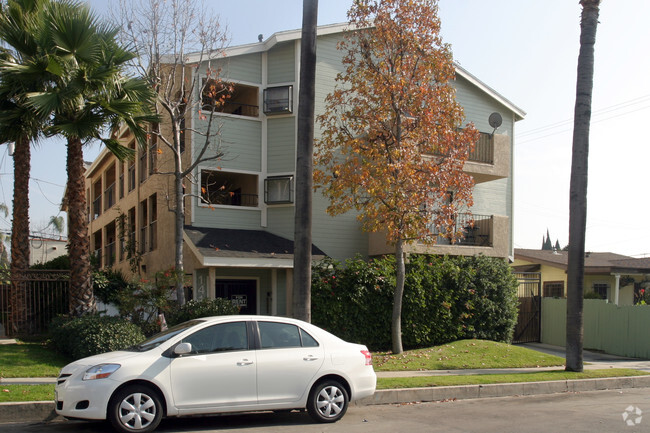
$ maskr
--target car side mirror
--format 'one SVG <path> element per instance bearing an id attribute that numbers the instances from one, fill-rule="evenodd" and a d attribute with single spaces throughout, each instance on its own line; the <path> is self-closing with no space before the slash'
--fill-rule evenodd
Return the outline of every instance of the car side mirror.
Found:
<path id="1" fill-rule="evenodd" d="M 192 347 L 191 343 L 185 342 L 178 344 L 174 349 L 174 354 L 178 356 L 187 354 L 192 352 Z"/>

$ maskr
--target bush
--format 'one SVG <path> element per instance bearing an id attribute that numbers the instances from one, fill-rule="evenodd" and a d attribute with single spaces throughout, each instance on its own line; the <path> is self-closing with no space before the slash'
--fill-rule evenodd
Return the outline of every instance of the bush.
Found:
<path id="1" fill-rule="evenodd" d="M 171 326 L 193 319 L 203 317 L 224 315 L 239 314 L 239 309 L 230 300 L 222 298 L 215 299 L 191 300 L 181 306 L 176 305 L 169 309 L 168 313 L 165 314 L 167 324 Z"/>
<path id="2" fill-rule="evenodd" d="M 77 359 L 101 353 L 125 349 L 138 343 L 146 338 L 139 327 L 121 318 L 95 315 L 87 315 L 79 318 L 71 318 L 67 316 L 60 316 L 53 321 L 50 328 L 53 343 L 60 352 L 73 359 Z"/>
<path id="3" fill-rule="evenodd" d="M 419 255 L 411 255 L 407 267 L 402 312 L 402 341 L 405 348 L 427 347 L 466 338 L 478 338 L 499 341 L 510 341 L 516 323 L 517 311 L 517 282 L 508 265 L 502 260 L 483 256 L 469 257 L 442 257 Z M 349 260 L 344 265 L 327 259 L 314 267 L 312 274 L 312 319 L 315 324 L 326 329 L 344 339 L 365 344 L 375 350 L 391 348 L 391 322 L 393 301 L 395 266 L 393 256 L 367 262 L 361 259 Z"/>
<path id="4" fill-rule="evenodd" d="M 66 254 L 57 257 L 49 261 L 42 263 L 38 263 L 31 266 L 30 269 L 43 270 L 70 270 L 70 265 L 69 256 Z"/>
<path id="5" fill-rule="evenodd" d="M 93 272 L 93 290 L 96 297 L 102 302 L 109 305 L 110 303 L 118 305 L 120 299 L 119 292 L 123 290 L 128 290 L 133 291 L 136 287 L 132 284 L 129 283 L 121 272 L 109 269 L 109 270 Z"/>

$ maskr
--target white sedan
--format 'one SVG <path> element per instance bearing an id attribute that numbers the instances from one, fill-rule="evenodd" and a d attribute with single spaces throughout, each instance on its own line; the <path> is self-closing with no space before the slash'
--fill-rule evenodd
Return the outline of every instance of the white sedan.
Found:
<path id="1" fill-rule="evenodd" d="M 127 350 L 102 354 L 78 360 L 64 367 L 57 381 L 55 397 L 57 414 L 68 418 L 97 420 L 108 419 L 116 430 L 123 432 L 151 432 L 157 427 L 163 416 L 174 416 L 247 411 L 305 409 L 318 422 L 335 422 L 344 415 L 350 401 L 373 395 L 376 385 L 376 376 L 372 366 L 371 354 L 365 346 L 346 342 L 316 326 L 294 319 L 266 316 L 218 316 L 193 320 L 177 325 Z"/>

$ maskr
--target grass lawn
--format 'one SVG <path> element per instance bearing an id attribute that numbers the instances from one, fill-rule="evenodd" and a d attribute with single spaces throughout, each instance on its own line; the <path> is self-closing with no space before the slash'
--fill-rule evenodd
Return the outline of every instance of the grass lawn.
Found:
<path id="1" fill-rule="evenodd" d="M 8 378 L 23 377 L 56 377 L 63 366 L 70 362 L 70 361 L 42 343 L 31 343 L 20 342 L 17 344 L 0 344 L 0 377 Z"/>
<path id="2" fill-rule="evenodd" d="M 378 352 L 373 354 L 373 364 L 376 371 L 401 371 L 467 369 L 496 368 L 516 368 L 550 366 L 564 366 L 566 359 L 517 346 L 485 340 L 460 340 L 455 342 L 429 348 L 406 351 L 399 355 L 394 355 L 390 352 Z"/>
<path id="3" fill-rule="evenodd" d="M 18 402 L 41 401 L 54 401 L 54 392 L 55 384 L 45 384 L 43 385 L 0 385 L 0 403 L 7 402 Z"/>
<path id="4" fill-rule="evenodd" d="M 562 370 L 527 373 L 503 374 L 464 375 L 446 376 L 434 376 L 391 378 L 378 378 L 377 385 L 377 389 L 416 388 L 423 387 L 450 386 L 485 384 L 530 382 L 562 380 L 634 376 L 649 375 L 650 373 L 632 369 L 622 369 L 611 368 L 607 369 L 587 370 L 581 373 L 569 372 Z"/>

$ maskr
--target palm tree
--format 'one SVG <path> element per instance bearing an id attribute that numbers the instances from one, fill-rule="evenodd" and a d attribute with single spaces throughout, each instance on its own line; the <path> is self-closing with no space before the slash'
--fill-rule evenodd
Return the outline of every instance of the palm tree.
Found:
<path id="1" fill-rule="evenodd" d="M 83 156 L 83 145 L 91 139 L 99 139 L 120 159 L 131 155 L 131 151 L 113 139 L 100 138 L 105 129 L 114 130 L 124 122 L 142 146 L 146 141 L 146 130 L 144 123 L 158 121 L 149 111 L 154 99 L 154 93 L 144 80 L 128 76 L 125 71 L 128 62 L 133 59 L 134 54 L 121 47 L 116 41 L 117 29 L 100 24 L 87 5 L 74 2 L 54 2 L 48 7 L 44 22 L 48 36 L 43 42 L 43 50 L 49 58 L 47 70 L 52 76 L 51 86 L 44 91 L 31 93 L 28 98 L 29 105 L 40 116 L 49 116 L 50 122 L 46 130 L 47 134 L 61 134 L 67 139 L 67 197 L 69 224 L 68 250 L 71 264 L 70 287 L 70 315 L 78 316 L 95 311 L 95 305 L 90 276 L 90 259 Z"/>
<path id="2" fill-rule="evenodd" d="M 580 0 L 582 7 L 580 49 L 578 60 L 572 158 L 572 165 L 570 185 L 570 201 L 569 244 L 567 278 L 567 313 L 566 336 L 566 371 L 583 371 L 583 325 L 584 259 L 587 205 L 588 154 L 594 67 L 594 48 L 598 21 L 600 0 Z"/>
<path id="3" fill-rule="evenodd" d="M 316 55 L 316 35 L 318 0 L 303 0 L 303 19 L 301 53 L 300 83 L 298 117 L 296 176 L 295 222 L 294 233 L 294 272 L 293 285 L 294 289 L 293 316 L 306 322 L 311 322 L 311 306 L 312 210 L 313 160 L 314 130 L 314 106 Z"/>
<path id="4" fill-rule="evenodd" d="M 22 273 L 29 267 L 29 188 L 31 143 L 40 136 L 43 119 L 36 116 L 26 103 L 26 95 L 31 92 L 44 89 L 46 77 L 39 73 L 43 66 L 44 58 L 39 55 L 39 31 L 45 6 L 50 0 L 10 0 L 0 8 L 0 38 L 5 44 L 0 53 L 0 143 L 16 143 L 13 157 L 14 165 L 14 191 L 12 216 L 11 261 L 12 288 L 11 293 L 11 332 L 18 334 L 28 332 L 26 296 L 22 281 Z M 40 68 L 33 68 L 34 64 L 42 63 Z"/>

